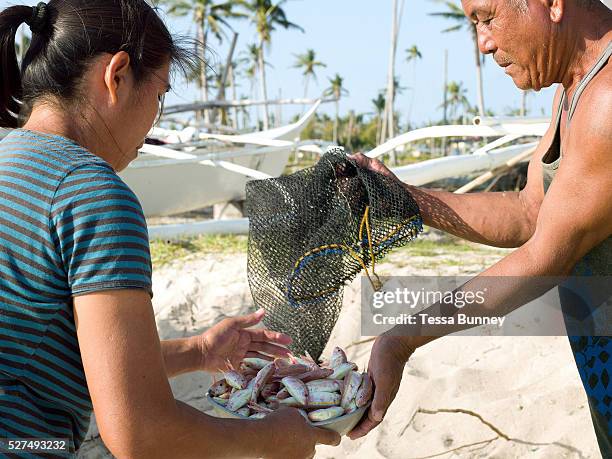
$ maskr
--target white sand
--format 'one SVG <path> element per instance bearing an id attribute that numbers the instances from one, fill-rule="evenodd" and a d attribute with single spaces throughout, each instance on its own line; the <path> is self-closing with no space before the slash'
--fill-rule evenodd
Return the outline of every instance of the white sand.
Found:
<path id="1" fill-rule="evenodd" d="M 355 441 L 345 438 L 339 447 L 319 447 L 316 458 L 422 458 L 429 457 L 452 458 L 600 458 L 586 400 L 566 337 L 473 337 L 457 336 L 440 339 L 417 351 L 405 368 L 402 386 L 382 425 L 365 438 Z M 223 317 L 249 312 L 252 304 L 246 279 L 246 255 L 207 255 L 177 265 L 164 268 L 154 274 L 154 305 L 160 337 L 164 339 L 200 333 Z M 379 269 L 380 274 L 429 275 L 474 275 L 499 259 L 500 251 L 442 254 L 436 257 L 412 257 L 408 267 L 405 253 L 400 256 L 393 255 Z M 361 339 L 358 281 L 345 290 L 344 308 L 329 345 L 346 347 Z M 211 410 L 203 396 L 212 376 L 199 372 L 172 379 L 174 396 L 204 411 Z M 94 421 L 78 456 L 88 458 L 112 457 L 100 440 Z M 371 343 L 348 347 L 347 354 L 363 369 L 367 364 Z M 465 410 L 471 413 L 447 412 L 442 410 Z M 436 412 L 431 414 L 416 411 L 420 409 Z"/>

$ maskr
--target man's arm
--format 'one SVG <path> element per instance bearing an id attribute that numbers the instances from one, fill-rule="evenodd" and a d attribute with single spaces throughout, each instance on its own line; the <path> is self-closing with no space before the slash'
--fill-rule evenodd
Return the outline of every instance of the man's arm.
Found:
<path id="1" fill-rule="evenodd" d="M 488 192 L 472 193 L 460 195 L 445 191 L 438 191 L 407 185 L 408 189 L 418 202 L 425 224 L 470 241 L 498 247 L 519 247 L 531 237 L 535 229 L 537 216 L 544 196 L 541 160 L 554 140 L 555 132 L 554 122 L 561 93 L 560 87 L 555 94 L 553 105 L 552 122 L 536 148 L 528 167 L 527 185 L 519 192 Z"/>
<path id="2" fill-rule="evenodd" d="M 470 241 L 498 247 L 518 247 L 525 243 L 533 234 L 539 209 L 544 196 L 541 160 L 554 140 L 555 130 L 552 122 L 550 127 L 542 138 L 533 155 L 528 168 L 527 186 L 519 192 L 486 192 L 457 195 L 451 192 L 431 190 L 427 188 L 405 185 L 417 202 L 425 224 Z M 378 172 L 395 177 L 383 164 L 362 155 L 358 155 L 354 158 L 362 165 Z M 561 92 L 559 88 L 554 99 L 552 120 L 556 117 L 558 102 Z"/>
<path id="3" fill-rule="evenodd" d="M 483 306 L 470 305 L 460 309 L 463 315 L 501 315 L 506 314 L 544 293 L 536 288 L 530 278 L 540 276 L 561 276 L 569 274 L 577 262 L 593 248 L 612 235 L 612 177 L 609 172 L 610 152 L 612 148 L 612 133 L 609 121 L 612 117 L 612 91 L 592 91 L 589 95 L 585 92 L 579 109 L 574 115 L 571 135 L 567 138 L 564 158 L 556 176 L 541 205 L 533 234 L 524 245 L 463 286 L 460 290 L 476 292 L 486 287 L 488 291 Z M 370 359 L 369 369 L 376 386 L 375 396 L 368 416 L 351 434 L 351 438 L 357 438 L 364 435 L 380 423 L 399 386 L 404 364 L 415 349 L 435 339 L 435 336 L 397 336 L 383 335 L 376 340 Z M 472 327 L 456 325 L 422 328 L 422 335 L 443 335 Z M 449 309 L 434 305 L 425 312 L 449 315 Z M 514 282 L 492 281 L 490 276 L 503 277 L 513 276 Z M 451 306 L 450 313 L 458 311 Z M 401 334 L 399 327 L 395 332 Z"/>

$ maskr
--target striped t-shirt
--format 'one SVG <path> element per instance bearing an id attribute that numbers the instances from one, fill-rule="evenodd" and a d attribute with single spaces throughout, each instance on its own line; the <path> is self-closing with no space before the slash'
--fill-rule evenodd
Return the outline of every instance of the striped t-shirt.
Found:
<path id="1" fill-rule="evenodd" d="M 151 266 L 147 231 L 142 209 L 138 199 L 107 162 L 66 138 L 16 129 L 0 142 L 0 438 L 69 438 L 72 454 L 79 448 L 87 431 L 92 408 L 80 354 L 72 308 L 72 296 L 95 291 L 122 288 L 144 288 L 151 294 Z"/>

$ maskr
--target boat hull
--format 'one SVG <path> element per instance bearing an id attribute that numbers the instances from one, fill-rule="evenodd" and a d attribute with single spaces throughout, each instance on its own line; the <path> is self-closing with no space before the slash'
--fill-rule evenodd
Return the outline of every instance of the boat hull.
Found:
<path id="1" fill-rule="evenodd" d="M 187 212 L 220 203 L 243 200 L 245 196 L 245 186 L 250 177 L 207 164 L 199 164 L 206 157 L 198 157 L 188 160 L 161 160 L 144 154 L 123 171 L 119 175 L 138 197 L 146 217 L 155 217 L 172 215 Z M 273 176 L 282 174 L 291 153 L 291 147 L 270 153 L 231 159 L 231 162 Z"/>

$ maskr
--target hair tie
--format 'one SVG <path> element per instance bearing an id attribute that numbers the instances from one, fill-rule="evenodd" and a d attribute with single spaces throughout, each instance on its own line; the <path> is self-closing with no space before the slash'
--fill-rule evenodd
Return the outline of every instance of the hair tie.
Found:
<path id="1" fill-rule="evenodd" d="M 48 8 L 44 2 L 39 2 L 36 6 L 32 7 L 32 13 L 31 17 L 24 22 L 29 26 L 32 33 L 36 34 L 40 34 L 45 28 L 47 24 Z"/>

